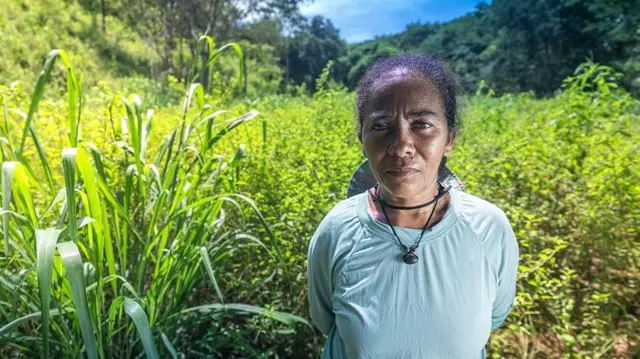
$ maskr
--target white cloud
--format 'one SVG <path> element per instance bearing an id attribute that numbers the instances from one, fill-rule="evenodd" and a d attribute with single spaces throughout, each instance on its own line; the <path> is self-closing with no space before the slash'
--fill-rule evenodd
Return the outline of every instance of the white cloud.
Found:
<path id="1" fill-rule="evenodd" d="M 349 42 L 356 42 L 374 38 L 377 35 L 382 35 L 396 33 L 403 31 L 408 23 L 431 21 L 445 21 L 470 11 L 481 0 L 451 0 L 443 1 L 421 0 L 316 0 L 311 3 L 306 3 L 301 6 L 301 13 L 306 16 L 321 15 L 331 20 L 340 31 L 341 35 Z"/>
<path id="2" fill-rule="evenodd" d="M 397 0 L 393 1 L 385 0 L 316 0 L 312 3 L 306 3 L 301 6 L 301 13 L 306 16 L 321 15 L 330 19 L 340 31 L 341 35 L 349 42 L 357 42 L 372 38 L 376 35 L 388 34 L 402 31 L 407 23 L 414 22 L 420 19 L 415 12 L 417 7 L 424 6 L 428 1 L 423 0 L 421 5 L 417 0 Z"/>
<path id="3" fill-rule="evenodd" d="M 301 10 L 302 14 L 307 16 L 312 15 L 320 15 L 327 16 L 331 14 L 352 15 L 357 15 L 367 13 L 394 11 L 409 9 L 415 5 L 416 0 L 397 0 L 393 1 L 385 0 L 316 0 L 312 3 L 307 3 L 301 6 Z"/>

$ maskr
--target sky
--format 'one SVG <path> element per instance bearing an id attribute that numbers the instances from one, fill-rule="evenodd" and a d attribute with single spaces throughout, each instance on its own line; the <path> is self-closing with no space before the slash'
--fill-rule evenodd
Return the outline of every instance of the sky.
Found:
<path id="1" fill-rule="evenodd" d="M 403 31 L 409 23 L 444 22 L 463 15 L 474 10 L 476 5 L 482 0 L 316 0 L 312 2 L 305 2 L 301 7 L 302 14 L 306 16 L 321 15 L 331 20 L 334 25 L 340 30 L 340 34 L 347 42 L 352 43 L 372 39 L 377 35 L 382 35 L 398 33 Z"/>

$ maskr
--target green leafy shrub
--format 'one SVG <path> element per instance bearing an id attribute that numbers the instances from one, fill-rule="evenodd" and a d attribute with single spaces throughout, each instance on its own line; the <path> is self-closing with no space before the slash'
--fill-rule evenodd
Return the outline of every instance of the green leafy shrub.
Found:
<path id="1" fill-rule="evenodd" d="M 575 75 L 566 79 L 562 92 L 549 99 L 537 99 L 531 94 L 495 96 L 488 89 L 468 98 L 464 114 L 466 125 L 451 157 L 451 165 L 464 182 L 469 192 L 491 201 L 505 210 L 515 230 L 522 252 L 516 306 L 504 327 L 492 335 L 490 350 L 493 357 L 631 358 L 638 349 L 638 331 L 640 250 L 638 246 L 640 222 L 640 194 L 639 129 L 640 105 L 630 95 L 616 85 L 616 75 L 610 68 L 588 62 L 577 69 Z M 345 198 L 347 184 L 353 171 L 363 159 L 354 129 L 353 94 L 321 86 L 313 97 L 267 97 L 253 104 L 262 114 L 262 130 L 258 126 L 242 128 L 229 142 L 233 146 L 238 141 L 248 144 L 246 165 L 240 172 L 238 188 L 254 198 L 270 223 L 286 259 L 281 262 L 259 258 L 248 261 L 231 261 L 225 285 L 230 292 L 265 303 L 276 303 L 279 309 L 306 315 L 306 253 L 308 242 L 318 223 L 337 201 Z M 275 265 L 278 275 L 269 282 L 253 287 L 231 277 L 237 270 L 266 276 Z M 292 337 L 285 348 L 308 348 L 312 342 L 306 337 Z M 325 339 L 316 335 L 306 354 L 318 354 Z"/>

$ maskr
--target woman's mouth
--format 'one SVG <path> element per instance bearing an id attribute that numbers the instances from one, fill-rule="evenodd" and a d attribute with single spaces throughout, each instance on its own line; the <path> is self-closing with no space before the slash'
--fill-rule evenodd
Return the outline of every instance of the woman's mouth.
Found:
<path id="1" fill-rule="evenodd" d="M 415 174 L 419 172 L 419 171 L 413 168 L 409 167 L 403 167 L 405 168 L 400 168 L 392 170 L 387 170 L 386 173 L 392 176 L 397 177 L 407 177 Z"/>

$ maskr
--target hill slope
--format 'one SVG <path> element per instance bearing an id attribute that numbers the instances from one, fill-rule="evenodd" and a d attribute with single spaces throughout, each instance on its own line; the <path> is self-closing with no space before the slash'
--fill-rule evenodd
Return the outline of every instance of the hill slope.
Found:
<path id="1" fill-rule="evenodd" d="M 51 49 L 60 48 L 68 52 L 79 73 L 83 74 L 84 82 L 89 85 L 101 79 L 140 74 L 150 74 L 159 69 L 159 59 L 142 39 L 116 18 L 106 16 L 107 32 L 103 33 L 101 27 L 101 19 L 96 15 L 88 12 L 78 4 L 49 0 L 4 0 L 0 14 L 0 84 L 8 84 L 17 80 L 31 82 L 41 70 L 44 59 Z"/>

